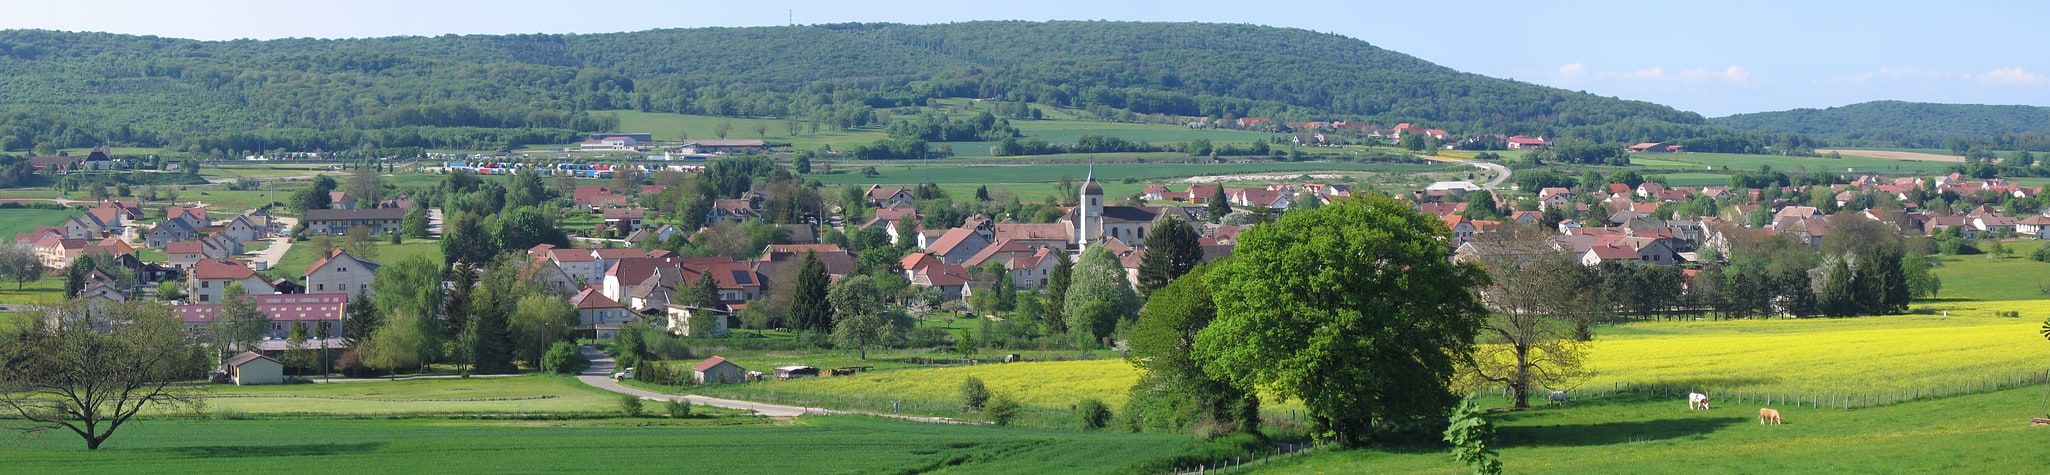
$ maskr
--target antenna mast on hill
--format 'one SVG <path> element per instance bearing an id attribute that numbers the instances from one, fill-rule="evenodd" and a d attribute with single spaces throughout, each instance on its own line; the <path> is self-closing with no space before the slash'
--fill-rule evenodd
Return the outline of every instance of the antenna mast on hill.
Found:
<path id="1" fill-rule="evenodd" d="M 786 20 L 789 26 L 794 26 L 794 9 L 791 9 L 786 12 L 787 17 Z"/>

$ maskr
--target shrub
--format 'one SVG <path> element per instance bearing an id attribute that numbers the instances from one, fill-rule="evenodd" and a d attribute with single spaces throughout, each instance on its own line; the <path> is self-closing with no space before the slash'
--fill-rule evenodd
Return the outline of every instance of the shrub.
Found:
<path id="1" fill-rule="evenodd" d="M 574 374 L 590 366 L 589 361 L 574 344 L 566 341 L 558 341 L 543 355 L 542 364 L 544 372 L 559 374 Z"/>
<path id="2" fill-rule="evenodd" d="M 680 398 L 676 399 L 668 400 L 664 405 L 665 412 L 672 418 L 683 418 L 691 416 L 692 404 Z"/>
<path id="3" fill-rule="evenodd" d="M 963 409 L 967 411 L 982 410 L 991 397 L 991 395 L 984 384 L 979 378 L 971 376 L 965 379 L 961 387 L 960 394 Z"/>
<path id="4" fill-rule="evenodd" d="M 2050 246 L 2040 246 L 2031 254 L 2030 259 L 2041 262 L 2050 262 Z"/>
<path id="5" fill-rule="evenodd" d="M 996 394 L 991 397 L 985 410 L 986 417 L 993 423 L 1000 426 L 1008 426 L 1018 414 L 1019 404 L 1006 395 Z"/>
<path id="6" fill-rule="evenodd" d="M 1084 400 L 1075 406 L 1074 413 L 1077 421 L 1083 430 L 1096 430 L 1105 427 L 1113 416 L 1110 410 L 1101 400 L 1090 398 Z"/>
<path id="7" fill-rule="evenodd" d="M 637 396 L 629 394 L 620 394 L 619 399 L 620 409 L 623 415 L 627 417 L 639 417 L 643 414 L 644 408 L 644 404 L 641 398 Z"/>

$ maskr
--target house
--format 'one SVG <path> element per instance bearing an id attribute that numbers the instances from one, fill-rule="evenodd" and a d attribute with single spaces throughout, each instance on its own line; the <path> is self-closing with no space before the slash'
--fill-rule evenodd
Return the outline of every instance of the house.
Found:
<path id="1" fill-rule="evenodd" d="M 1540 189 L 1539 196 L 1539 206 L 1541 211 L 1551 209 L 1551 208 L 1564 206 L 1570 203 L 1574 196 L 1570 189 L 1562 187 L 1548 187 Z"/>
<path id="2" fill-rule="evenodd" d="M 890 208 L 898 206 L 911 207 L 915 206 L 914 196 L 910 189 L 898 187 L 883 187 L 879 185 L 871 185 L 867 192 L 869 203 L 878 208 Z"/>
<path id="3" fill-rule="evenodd" d="M 1975 228 L 1982 232 L 1989 233 L 2014 233 L 2018 231 L 2019 221 L 2013 218 L 2009 217 L 1993 215 L 1986 215 L 1972 218 L 1971 224 Z"/>
<path id="4" fill-rule="evenodd" d="M 607 208 L 602 211 L 605 227 L 615 230 L 622 235 L 632 233 L 641 229 L 646 212 L 644 208 Z"/>
<path id="5" fill-rule="evenodd" d="M 180 219 L 170 219 L 156 225 L 146 234 L 145 241 L 146 247 L 163 249 L 172 243 L 190 240 L 198 236 L 197 227 L 192 226 L 188 221 Z"/>
<path id="6" fill-rule="evenodd" d="M 946 300 L 956 300 L 965 298 L 970 294 L 969 285 L 973 279 L 965 268 L 957 264 L 946 264 L 927 254 L 911 254 L 901 259 L 900 264 L 912 286 L 923 288 L 930 287 L 939 289 Z"/>
<path id="7" fill-rule="evenodd" d="M 723 220 L 729 220 L 739 224 L 759 219 L 759 212 L 755 209 L 751 200 L 745 199 L 715 199 L 705 218 L 705 224 L 710 225 Z"/>
<path id="8" fill-rule="evenodd" d="M 570 302 L 576 306 L 579 318 L 578 329 L 595 331 L 602 326 L 610 326 L 616 329 L 618 325 L 626 324 L 628 320 L 636 316 L 615 300 L 605 296 L 596 289 L 586 288 L 571 298 Z M 596 334 L 596 337 L 601 339 L 613 337 L 617 335 Z"/>
<path id="9" fill-rule="evenodd" d="M 687 155 L 741 154 L 765 153 L 769 150 L 765 141 L 757 139 L 721 139 L 719 140 L 700 140 L 686 141 L 677 149 L 681 153 Z"/>
<path id="10" fill-rule="evenodd" d="M 539 286 L 544 290 L 561 295 L 569 295 L 581 287 L 580 282 L 588 282 L 572 278 L 553 262 L 542 258 L 531 259 L 520 276 L 523 282 L 531 282 Z"/>
<path id="11" fill-rule="evenodd" d="M 940 258 L 944 262 L 950 264 L 960 264 L 989 246 L 991 242 L 982 234 L 971 228 L 953 228 L 944 232 L 941 237 L 926 248 L 926 252 Z"/>
<path id="12" fill-rule="evenodd" d="M 630 197 L 623 194 L 614 194 L 612 189 L 604 186 L 586 185 L 578 185 L 572 191 L 572 200 L 576 205 L 596 210 L 606 207 L 625 206 L 630 202 Z"/>
<path id="13" fill-rule="evenodd" d="M 283 384 L 286 380 L 283 373 L 284 365 L 280 361 L 252 351 L 246 351 L 222 362 L 224 369 L 230 381 L 237 385 Z"/>
<path id="14" fill-rule="evenodd" d="M 2015 232 L 2026 235 L 2030 235 L 2041 236 L 2045 234 L 2045 227 L 2050 225 L 2050 217 L 2037 215 L 2015 222 Z"/>
<path id="15" fill-rule="evenodd" d="M 201 207 L 192 207 L 186 208 L 172 207 L 166 209 L 166 221 L 177 220 L 184 221 L 187 226 L 193 229 L 203 228 L 211 226 L 211 222 L 206 209 Z"/>
<path id="16" fill-rule="evenodd" d="M 208 258 L 226 258 L 243 253 L 244 249 L 241 243 L 221 234 L 217 233 L 201 237 L 198 242 L 202 244 L 202 254 Z"/>
<path id="17" fill-rule="evenodd" d="M 1546 139 L 1539 137 L 1530 137 L 1518 135 L 1509 137 L 1505 139 L 1507 148 L 1514 150 L 1539 148 L 1545 146 L 1547 143 Z"/>
<path id="18" fill-rule="evenodd" d="M 196 241 L 173 242 L 165 246 L 169 265 L 175 269 L 189 269 L 194 267 L 200 260 L 205 259 L 204 253 L 205 245 Z"/>
<path id="19" fill-rule="evenodd" d="M 264 232 L 262 228 L 249 220 L 247 216 L 239 215 L 225 223 L 222 232 L 231 239 L 237 242 L 249 242 L 263 239 Z"/>
<path id="20" fill-rule="evenodd" d="M 190 301 L 198 303 L 218 303 L 222 296 L 222 291 L 230 284 L 240 283 L 246 295 L 272 294 L 275 290 L 267 281 L 241 262 L 227 259 L 200 259 L 188 275 L 186 292 L 189 296 Z"/>
<path id="21" fill-rule="evenodd" d="M 597 265 L 596 256 L 590 249 L 568 248 L 561 249 L 550 249 L 545 252 L 545 258 L 556 266 L 560 271 L 571 279 L 589 283 L 602 282 L 604 273 L 603 269 Z"/>
<path id="22" fill-rule="evenodd" d="M 306 290 L 314 293 L 337 292 L 351 295 L 369 289 L 380 263 L 357 257 L 341 249 L 335 249 L 306 269 L 304 276 Z"/>
<path id="23" fill-rule="evenodd" d="M 1646 142 L 1634 145 L 1628 148 L 1628 152 L 1637 153 L 1661 153 L 1667 151 L 1666 147 L 1662 144 L 1658 142 Z"/>
<path id="24" fill-rule="evenodd" d="M 1582 264 L 1590 267 L 1597 266 L 1604 262 L 1638 262 L 1639 255 L 1636 251 L 1627 247 L 1617 246 L 1594 246 L 1584 253 L 1581 259 Z"/>
<path id="25" fill-rule="evenodd" d="M 351 227 L 362 226 L 367 227 L 372 235 L 399 233 L 406 210 L 398 208 L 369 208 L 367 209 L 322 209 L 306 210 L 305 224 L 307 233 L 311 235 L 345 235 Z"/>
<path id="26" fill-rule="evenodd" d="M 668 320 L 667 330 L 673 334 L 687 337 L 691 336 L 691 323 L 694 318 L 705 318 L 710 320 L 710 335 L 700 335 L 715 338 L 726 338 L 729 334 L 727 320 L 727 312 L 718 310 L 678 304 L 667 304 L 665 307 Z"/>
<path id="27" fill-rule="evenodd" d="M 693 379 L 696 384 L 720 384 L 744 382 L 746 370 L 726 360 L 722 357 L 715 355 L 694 366 L 693 371 Z"/>

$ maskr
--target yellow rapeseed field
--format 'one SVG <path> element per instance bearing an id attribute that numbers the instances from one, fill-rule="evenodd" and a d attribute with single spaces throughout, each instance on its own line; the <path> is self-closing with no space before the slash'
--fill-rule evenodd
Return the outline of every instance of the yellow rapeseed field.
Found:
<path id="1" fill-rule="evenodd" d="M 1832 319 L 1696 322 L 1631 324 L 1594 342 L 1588 363 L 1597 374 L 1580 387 L 1592 390 L 1631 384 L 1659 384 L 1727 391 L 1826 394 L 1896 394 L 1902 391 L 1945 392 L 1991 381 L 2006 381 L 2050 369 L 2050 344 L 2037 333 L 2050 302 L 1992 302 L 1952 311 L 1950 316 L 1899 316 Z M 1993 317 L 1993 311 L 2021 311 L 2022 318 Z"/>
<path id="2" fill-rule="evenodd" d="M 804 394 L 883 401 L 899 398 L 932 401 L 952 401 L 957 399 L 962 382 L 969 376 L 980 378 L 991 392 L 1006 394 L 1027 406 L 1063 408 L 1086 398 L 1098 398 L 1112 407 L 1123 407 L 1128 391 L 1138 378 L 1138 370 L 1123 359 L 1109 358 L 1084 361 L 1010 363 L 865 373 L 855 375 L 781 382 L 765 382 L 753 389 Z"/>

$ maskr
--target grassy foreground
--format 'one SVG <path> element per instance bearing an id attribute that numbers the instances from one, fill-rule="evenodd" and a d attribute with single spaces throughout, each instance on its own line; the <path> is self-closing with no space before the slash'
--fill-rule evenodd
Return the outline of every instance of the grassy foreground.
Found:
<path id="1" fill-rule="evenodd" d="M 616 395 L 587 386 L 569 376 L 530 375 L 526 376 L 458 379 L 437 379 L 253 386 L 212 386 L 213 398 L 208 400 L 209 411 L 221 416 L 290 415 L 327 415 L 372 416 L 470 414 L 579 414 L 609 413 L 617 410 Z"/>
<path id="2" fill-rule="evenodd" d="M 1762 426 L 1757 423 L 1757 405 L 1727 405 L 1704 411 L 1688 411 L 1682 397 L 1621 396 L 1580 402 L 1568 407 L 1495 414 L 1500 457 L 1508 473 L 2039 473 L 2041 447 L 2049 428 L 2029 427 L 2027 417 L 2044 414 L 2042 386 L 1868 409 L 1838 410 L 1772 406 L 1782 412 L 1786 425 Z M 1441 446 L 1423 446 L 1325 452 L 1260 467 L 1253 473 L 1453 473 L 1461 471 Z"/>
<path id="3" fill-rule="evenodd" d="M 792 474 L 945 473 L 1006 474 L 1159 472 L 1172 465 L 1174 458 L 1202 445 L 1185 436 L 1066 432 L 1008 428 L 909 423 L 847 416 L 776 421 L 752 417 L 697 419 L 623 419 L 568 421 L 478 421 L 423 419 L 389 420 L 189 421 L 145 421 L 126 427 L 100 451 L 87 452 L 75 436 L 55 433 L 0 447 L 0 473 L 193 473 L 246 472 L 314 468 L 323 473 L 559 473 L 563 472 Z"/>

